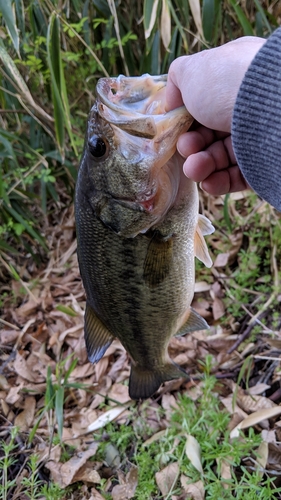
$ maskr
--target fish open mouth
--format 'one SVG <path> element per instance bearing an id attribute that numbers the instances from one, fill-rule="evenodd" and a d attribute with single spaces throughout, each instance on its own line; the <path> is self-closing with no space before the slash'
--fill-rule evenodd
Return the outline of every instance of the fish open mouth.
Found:
<path id="1" fill-rule="evenodd" d="M 176 139 L 182 131 L 187 130 L 192 123 L 193 119 L 184 106 L 167 112 L 165 110 L 165 89 L 167 81 L 167 75 L 155 76 L 146 75 L 138 77 L 125 77 L 122 75 L 116 78 L 103 78 L 98 81 L 97 87 L 98 107 L 100 115 L 112 125 L 124 131 L 133 136 L 149 139 L 153 139 L 155 144 L 162 142 L 167 136 L 169 140 L 169 148 L 172 156 L 173 152 L 171 148 L 175 148 Z"/>

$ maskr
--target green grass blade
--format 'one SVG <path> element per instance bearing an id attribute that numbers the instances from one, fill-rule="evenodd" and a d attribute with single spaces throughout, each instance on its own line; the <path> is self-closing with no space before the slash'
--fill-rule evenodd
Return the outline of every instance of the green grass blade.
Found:
<path id="1" fill-rule="evenodd" d="M 55 127 L 57 144 L 63 159 L 64 157 L 64 145 L 65 141 L 64 126 L 64 109 L 60 93 L 61 81 L 61 67 L 60 69 L 61 60 L 59 56 L 60 54 L 59 22 L 59 21 L 55 12 L 51 16 L 47 34 L 47 57 L 51 78 L 52 98 L 54 110 Z"/>
<path id="2" fill-rule="evenodd" d="M 230 195 L 228 192 L 225 196 L 223 209 L 224 219 L 226 224 L 228 228 L 230 233 L 232 232 L 232 227 L 231 220 L 229 215 L 228 204 Z"/>
<path id="3" fill-rule="evenodd" d="M 9 34 L 13 43 L 14 47 L 18 54 L 19 56 L 19 39 L 17 27 L 11 0 L 0 0 L 0 11 L 3 17 Z"/>
<path id="4" fill-rule="evenodd" d="M 56 418 L 58 426 L 58 432 L 60 440 L 62 440 L 63 426 L 63 413 L 64 393 L 64 388 L 65 387 L 61 386 L 57 388 L 56 393 L 55 402 L 55 406 Z"/>
<path id="5" fill-rule="evenodd" d="M 50 19 L 47 38 L 48 63 L 51 75 L 52 87 L 52 93 L 54 109 L 56 135 L 60 152 L 63 158 L 64 150 L 64 144 L 65 140 L 64 127 L 67 129 L 73 149 L 76 155 L 78 155 L 72 132 L 71 123 L 70 111 L 62 62 L 60 44 L 60 25 L 59 18 L 54 12 Z"/>
<path id="6" fill-rule="evenodd" d="M 17 22 L 20 33 L 21 39 L 21 43 L 25 37 L 25 12 L 24 7 L 23 0 L 15 0 L 15 5 Z"/>
<path id="7" fill-rule="evenodd" d="M 230 3 L 234 10 L 236 15 L 245 35 L 248 36 L 252 36 L 254 35 L 254 31 L 250 23 L 242 9 L 238 4 L 236 0 L 229 0 Z"/>
<path id="8" fill-rule="evenodd" d="M 260 3 L 259 0 L 254 0 L 255 6 L 256 4 L 257 9 L 260 14 L 262 20 L 264 24 L 270 33 L 272 32 L 272 29 L 270 24 Z"/>

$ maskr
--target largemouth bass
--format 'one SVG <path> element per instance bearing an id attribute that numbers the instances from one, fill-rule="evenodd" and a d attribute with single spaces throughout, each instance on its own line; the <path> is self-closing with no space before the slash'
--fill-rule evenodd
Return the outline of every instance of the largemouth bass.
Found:
<path id="1" fill-rule="evenodd" d="M 190 307 L 194 292 L 194 256 L 198 257 L 207 266 L 212 266 L 204 236 L 213 232 L 214 228 L 208 219 L 198 213 L 199 206 L 197 185 L 183 175 L 183 160 L 176 150 L 177 137 L 189 128 L 193 119 L 184 107 L 164 112 L 166 76 L 144 75 L 140 77 L 101 78 L 97 85 L 97 98 L 89 116 L 85 145 L 78 176 L 75 201 L 79 266 L 87 298 L 85 317 L 85 338 L 89 361 L 98 362 L 115 337 L 119 339 L 131 357 L 131 371 L 129 383 L 129 394 L 132 399 L 147 399 L 159 388 L 162 382 L 187 375 L 185 371 L 171 361 L 168 354 L 168 345 L 171 337 L 202 329 L 208 328 L 206 321 Z"/>

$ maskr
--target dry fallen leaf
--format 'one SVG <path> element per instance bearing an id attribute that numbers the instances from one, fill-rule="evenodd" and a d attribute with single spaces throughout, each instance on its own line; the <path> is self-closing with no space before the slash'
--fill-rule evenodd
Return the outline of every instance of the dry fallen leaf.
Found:
<path id="1" fill-rule="evenodd" d="M 115 500 L 129 500 L 134 497 L 135 492 L 138 482 L 138 474 L 137 467 L 132 466 L 130 470 L 127 474 L 125 479 L 124 484 L 120 484 L 115 486 L 112 490 L 112 499 Z"/>
<path id="2" fill-rule="evenodd" d="M 268 443 L 263 441 L 259 446 L 256 452 L 257 456 L 256 460 L 263 469 L 265 469 L 267 464 L 268 459 L 269 449 Z"/>
<path id="3" fill-rule="evenodd" d="M 167 496 L 170 491 L 173 485 L 176 481 L 178 477 L 179 473 L 179 466 L 177 462 L 175 462 L 170 464 L 160 471 L 155 474 L 155 476 L 156 482 L 163 496 Z"/>
<path id="4" fill-rule="evenodd" d="M 187 435 L 186 443 L 185 448 L 185 452 L 190 461 L 195 468 L 203 475 L 203 471 L 201 461 L 201 453 L 200 446 L 197 440 L 191 435 Z"/>
<path id="5" fill-rule="evenodd" d="M 91 432 L 99 429 L 103 427 L 109 423 L 110 422 L 114 420 L 126 410 L 129 405 L 127 404 L 123 406 L 117 406 L 99 416 L 93 423 L 88 426 L 87 431 L 87 432 Z"/>
<path id="6" fill-rule="evenodd" d="M 14 424 L 22 431 L 27 431 L 31 427 L 33 423 L 36 405 L 36 401 L 34 397 L 32 396 L 27 396 L 25 399 L 24 406 L 24 410 L 16 416 Z"/>
<path id="7" fill-rule="evenodd" d="M 230 438 L 240 437 L 239 436 L 239 431 L 255 425 L 265 420 L 281 414 L 281 407 L 279 406 L 275 406 L 277 407 L 259 410 L 253 413 L 249 416 L 243 420 L 232 430 L 230 434 Z"/>
<path id="8" fill-rule="evenodd" d="M 167 432 L 165 428 L 164 430 L 158 431 L 158 432 L 154 434 L 141 445 L 144 446 L 148 446 L 154 442 L 160 439 L 165 436 L 166 432 Z"/>
<path id="9" fill-rule="evenodd" d="M 188 496 L 188 500 L 204 500 L 205 496 L 204 486 L 202 481 L 200 480 L 194 483 L 191 483 L 189 478 L 182 474 L 180 479 L 181 483 L 182 486 L 185 492 Z"/>
<path id="10" fill-rule="evenodd" d="M 76 476 L 79 472 L 79 471 L 85 464 L 89 458 L 94 456 L 98 448 L 99 444 L 95 442 L 85 451 L 80 451 L 79 453 L 63 464 L 50 461 L 45 465 L 50 471 L 52 480 L 58 484 L 62 488 L 64 488 L 72 483 L 77 481 Z M 98 477 L 95 475 L 96 479 Z"/>

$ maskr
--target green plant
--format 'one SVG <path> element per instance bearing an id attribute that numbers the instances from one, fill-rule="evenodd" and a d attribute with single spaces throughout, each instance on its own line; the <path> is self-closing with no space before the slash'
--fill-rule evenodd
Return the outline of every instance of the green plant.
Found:
<path id="1" fill-rule="evenodd" d="M 63 423 L 63 407 L 65 399 L 65 394 L 68 389 L 73 388 L 82 388 L 83 384 L 68 381 L 77 363 L 78 359 L 73 359 L 67 369 L 65 367 L 66 363 L 70 361 L 71 356 L 59 362 L 56 366 L 55 376 L 56 380 L 54 383 L 50 366 L 47 370 L 47 384 L 45 396 L 45 404 L 43 410 L 41 411 L 36 423 L 34 426 L 32 431 L 29 436 L 29 442 L 31 442 L 43 417 L 47 417 L 50 434 L 50 440 L 53 440 L 54 431 L 56 425 L 58 433 L 59 441 L 60 443 L 62 439 Z"/>

